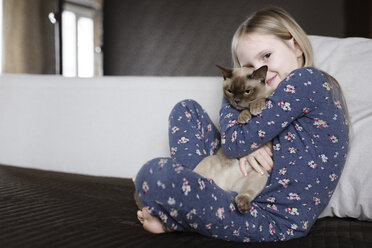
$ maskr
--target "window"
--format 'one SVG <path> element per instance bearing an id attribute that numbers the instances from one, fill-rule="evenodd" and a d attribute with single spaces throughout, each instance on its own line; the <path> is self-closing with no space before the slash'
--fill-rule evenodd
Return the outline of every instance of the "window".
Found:
<path id="1" fill-rule="evenodd" d="M 62 47 L 63 45 L 62 54 L 63 60 L 62 67 L 62 71 L 64 76 L 72 77 L 77 76 L 77 55 L 76 38 L 77 40 L 76 33 L 76 16 L 73 12 L 67 11 L 63 11 L 62 16 Z"/>
<path id="2" fill-rule="evenodd" d="M 77 24 L 78 30 L 77 34 L 78 42 L 78 77 L 89 77 L 94 75 L 94 42 L 93 19 L 84 17 L 79 18 Z"/>
<path id="3" fill-rule="evenodd" d="M 100 29 L 94 26 L 97 10 L 88 6 L 86 7 L 80 4 L 66 3 L 64 5 L 64 9 L 62 13 L 62 75 L 69 77 L 91 77 L 100 75 L 100 70 L 96 70 L 95 67 L 102 67 L 101 62 L 98 66 L 94 63 L 101 60 L 95 58 L 100 55 L 99 44 L 95 45 L 95 32 Z"/>

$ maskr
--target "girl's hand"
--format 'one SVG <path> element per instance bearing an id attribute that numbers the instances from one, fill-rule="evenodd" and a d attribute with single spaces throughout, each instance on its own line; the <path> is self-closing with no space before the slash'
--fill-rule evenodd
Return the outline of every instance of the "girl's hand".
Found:
<path id="1" fill-rule="evenodd" d="M 244 176 L 247 176 L 246 163 L 248 162 L 252 168 L 262 175 L 264 174 L 264 170 L 271 172 L 273 167 L 273 162 L 272 155 L 273 157 L 272 148 L 272 142 L 270 141 L 263 146 L 246 156 L 239 159 L 239 163 L 240 169 Z"/>

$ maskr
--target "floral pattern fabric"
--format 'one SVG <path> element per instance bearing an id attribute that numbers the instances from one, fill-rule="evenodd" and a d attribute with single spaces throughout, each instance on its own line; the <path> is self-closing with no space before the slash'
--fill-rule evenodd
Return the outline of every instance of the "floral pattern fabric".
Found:
<path id="1" fill-rule="evenodd" d="M 244 242 L 271 241 L 285 240 L 305 236 L 321 212 L 328 203 L 334 191 L 344 166 L 348 147 L 348 128 L 340 102 L 332 93 L 332 86 L 319 70 L 309 67 L 295 70 L 284 80 L 279 85 L 272 96 L 267 99 L 266 107 L 260 115 L 252 118 L 249 122 L 243 125 L 236 122 L 240 112 L 233 108 L 224 98 L 220 114 L 220 133 L 200 105 L 191 100 L 182 101 L 173 108 L 169 120 L 169 135 L 171 158 L 155 158 L 145 164 L 138 173 L 136 180 L 136 191 L 143 204 L 149 207 L 149 213 L 160 218 L 169 228 L 176 231 L 193 230 L 207 236 L 228 240 Z M 273 153 L 274 167 L 264 190 L 251 203 L 251 209 L 247 214 L 241 214 L 237 209 L 234 199 L 236 192 L 227 192 L 218 187 L 212 180 L 196 174 L 191 170 L 206 156 L 214 154 L 221 145 L 228 156 L 238 158 L 246 155 L 271 140 L 273 141 Z"/>

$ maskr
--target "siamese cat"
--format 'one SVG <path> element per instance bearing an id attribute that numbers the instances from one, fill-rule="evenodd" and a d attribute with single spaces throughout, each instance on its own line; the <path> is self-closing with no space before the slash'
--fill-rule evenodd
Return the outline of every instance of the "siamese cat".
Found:
<path id="1" fill-rule="evenodd" d="M 264 188 L 266 184 L 268 175 L 266 171 L 263 176 L 255 171 L 251 166 L 247 164 L 247 176 L 244 176 L 240 170 L 238 159 L 230 158 L 225 155 L 221 147 L 215 155 L 209 156 L 203 159 L 197 166 L 194 171 L 204 177 L 212 179 L 218 186 L 224 190 L 237 192 L 239 194 L 235 198 L 236 205 L 241 213 L 245 213 L 249 211 L 250 207 L 250 203 Z M 245 124 L 250 120 L 252 115 L 259 115 L 266 106 L 266 98 L 270 96 L 274 90 L 268 87 L 265 80 L 268 67 L 264 66 L 256 70 L 246 67 L 229 69 L 218 66 L 221 70 L 224 78 L 223 86 L 223 90 L 225 97 L 233 107 L 241 111 L 237 119 L 238 123 Z"/>
<path id="2" fill-rule="evenodd" d="M 268 66 L 263 66 L 256 70 L 252 68 L 246 67 L 228 69 L 217 65 L 220 69 L 224 78 L 223 87 L 224 96 L 235 109 L 242 110 L 237 120 L 239 123 L 244 124 L 250 120 L 252 115 L 259 115 L 266 106 L 266 98 L 273 94 L 274 89 L 270 88 L 265 82 Z"/>

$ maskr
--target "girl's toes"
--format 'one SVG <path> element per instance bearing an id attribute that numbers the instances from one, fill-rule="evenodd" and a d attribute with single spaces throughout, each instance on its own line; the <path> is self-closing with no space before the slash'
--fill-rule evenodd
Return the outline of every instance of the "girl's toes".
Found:
<path id="1" fill-rule="evenodd" d="M 138 210 L 137 212 L 137 216 L 138 220 L 142 223 L 140 224 L 143 224 L 144 220 L 143 212 L 140 210 Z"/>

